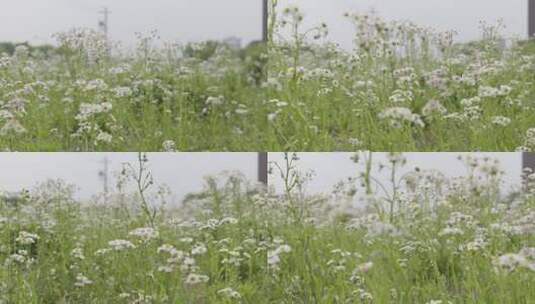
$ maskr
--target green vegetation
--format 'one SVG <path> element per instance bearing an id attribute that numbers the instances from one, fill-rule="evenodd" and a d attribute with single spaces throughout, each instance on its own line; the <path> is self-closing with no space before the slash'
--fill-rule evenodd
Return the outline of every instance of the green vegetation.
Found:
<path id="1" fill-rule="evenodd" d="M 392 172 L 394 184 L 378 185 L 369 172 L 339 185 L 330 196 L 310 196 L 303 190 L 309 175 L 295 171 L 296 156 L 287 156 L 287 163 L 275 165 L 276 174 L 282 173 L 285 189 L 281 196 L 252 186 L 238 176 L 230 176 L 226 183 L 208 178 L 205 191 L 192 195 L 179 207 L 164 206 L 160 190 L 144 187 L 150 181 L 146 159 L 141 159 L 142 169 L 127 165 L 120 189 L 89 204 L 74 202 L 70 188 L 59 182 L 50 182 L 17 198 L 2 199 L 0 208 L 0 303 L 434 303 L 532 303 L 535 299 L 535 203 L 533 190 L 505 198 L 499 189 L 501 175 L 499 167 L 490 159 L 465 158 L 468 175 L 462 179 L 449 180 L 437 172 L 418 170 L 402 176 L 395 173 L 405 164 L 402 155 L 392 154 L 384 168 Z M 124 193 L 127 182 L 142 186 L 137 194 Z M 354 159 L 371 160 L 360 155 Z M 526 189 L 535 189 L 532 182 Z"/>
<path id="2" fill-rule="evenodd" d="M 48 57 L 34 56 L 33 49 L 25 45 L 18 45 L 11 55 L 0 56 L 0 149 L 12 151 L 101 151 L 246 150 L 255 150 L 266 145 L 264 137 L 258 135 L 268 126 L 267 113 L 259 106 L 264 98 L 260 85 L 265 76 L 265 56 L 262 44 L 256 43 L 244 49 L 238 49 L 213 41 L 182 46 L 170 45 L 158 47 L 157 35 L 140 36 L 138 46 L 132 54 L 119 54 L 114 50 L 110 56 L 109 45 L 100 34 L 88 29 L 76 29 L 56 35 L 59 47 Z"/>
<path id="3" fill-rule="evenodd" d="M 359 149 L 378 151 L 498 151 L 533 150 L 535 146 L 535 57 L 532 43 L 510 40 L 501 35 L 503 25 L 482 25 L 482 40 L 469 43 L 454 43 L 455 32 L 439 32 L 408 22 L 387 22 L 376 14 L 346 14 L 348 31 L 354 28 L 354 44 L 351 51 L 328 42 L 328 28 L 324 23 L 308 29 L 303 24 L 304 16 L 297 7 L 278 8 L 275 0 L 274 4 L 271 25 L 272 42 L 270 46 L 268 92 L 271 102 L 280 106 L 273 118 L 270 136 L 279 139 L 269 148 L 296 151 L 348 151 Z"/>

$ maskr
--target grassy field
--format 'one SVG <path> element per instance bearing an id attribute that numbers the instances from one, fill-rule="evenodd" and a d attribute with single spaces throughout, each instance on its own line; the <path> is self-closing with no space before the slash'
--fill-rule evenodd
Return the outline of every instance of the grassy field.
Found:
<path id="1" fill-rule="evenodd" d="M 290 171 L 284 163 L 279 165 L 286 187 L 283 195 L 275 195 L 252 186 L 236 174 L 225 181 L 207 180 L 205 191 L 190 195 L 181 208 L 159 209 L 158 190 L 145 187 L 148 167 L 146 161 L 142 171 L 128 170 L 123 181 L 140 185 L 141 192 L 130 194 L 119 191 L 88 204 L 74 201 L 70 187 L 58 182 L 50 182 L 15 199 L 3 199 L 0 205 L 0 303 L 324 303 L 534 303 L 535 295 L 535 200 L 532 192 L 507 196 L 499 193 L 500 169 L 491 161 L 473 158 L 464 159 L 468 167 L 466 177 L 449 181 L 436 172 L 419 170 L 402 177 L 392 173 L 395 184 L 378 186 L 366 171 L 357 178 L 340 184 L 330 196 L 309 196 L 303 189 L 309 175 L 295 171 L 296 157 L 289 156 Z M 403 156 L 393 154 L 384 170 L 395 172 L 403 165 Z"/>
<path id="2" fill-rule="evenodd" d="M 76 29 L 56 35 L 58 47 L 9 46 L 14 54 L 0 56 L 0 149 L 8 151 L 353 151 L 364 149 L 375 151 L 499 151 L 531 150 L 535 148 L 535 57 L 532 44 L 505 38 L 501 35 L 501 25 L 482 25 L 482 39 L 471 43 L 455 43 L 454 32 L 438 32 L 406 22 L 388 22 L 373 14 L 347 15 L 348 32 L 354 28 L 354 50 L 346 50 L 328 43 L 328 26 L 304 28 L 302 16 L 298 8 L 273 9 L 270 18 L 269 44 L 258 43 L 241 50 L 212 42 L 181 46 L 161 43 L 156 33 L 139 37 L 137 48 L 128 54 L 115 47 L 110 57 L 107 44 L 100 34 L 87 29 Z"/>
<path id="3" fill-rule="evenodd" d="M 223 151 L 231 149 L 238 151 L 255 150 L 266 145 L 264 138 L 258 135 L 268 124 L 264 108 L 256 107 L 264 98 L 259 82 L 265 78 L 263 69 L 266 59 L 262 44 L 252 44 L 244 49 L 235 49 L 220 43 L 208 42 L 187 45 L 163 44 L 155 33 L 139 37 L 136 49 L 127 54 L 120 47 L 108 46 L 101 34 L 88 29 L 75 29 L 56 35 L 59 47 L 45 52 L 22 45 L 18 46 L 12 55 L 0 55 L 0 149 L 15 151 L 133 151 L 212 150 Z M 109 55 L 108 47 L 113 48 L 113 55 Z"/>
<path id="4" fill-rule="evenodd" d="M 329 42 L 329 28 L 319 20 L 307 20 L 319 24 L 310 28 L 303 25 L 306 17 L 297 7 L 284 7 L 273 1 L 271 36 L 269 79 L 270 89 L 268 94 L 272 102 L 280 106 L 277 117 L 273 119 L 272 136 L 278 138 L 278 142 L 270 147 L 277 149 L 284 148 L 293 151 L 350 151 L 355 148 L 376 151 L 497 151 L 533 150 L 535 141 L 535 58 L 532 44 L 502 36 L 503 24 L 481 24 L 481 40 L 468 43 L 456 43 L 455 32 L 441 32 L 408 22 L 386 21 L 376 13 L 356 14 L 340 12 L 340 17 L 347 20 L 348 33 L 353 33 L 354 43 L 350 51 Z"/>

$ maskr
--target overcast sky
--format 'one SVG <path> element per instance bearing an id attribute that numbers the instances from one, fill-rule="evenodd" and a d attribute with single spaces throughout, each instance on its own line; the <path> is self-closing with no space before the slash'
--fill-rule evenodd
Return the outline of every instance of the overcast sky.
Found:
<path id="1" fill-rule="evenodd" d="M 309 27 L 325 21 L 330 27 L 330 40 L 339 43 L 345 48 L 351 48 L 353 31 L 351 23 L 341 16 L 346 12 L 369 12 L 372 8 L 382 16 L 390 20 L 410 20 L 418 24 L 432 27 L 443 30 L 455 30 L 459 32 L 458 40 L 471 40 L 479 38 L 479 21 L 483 20 L 492 23 L 501 18 L 506 22 L 508 35 L 527 36 L 527 6 L 528 0 L 389 0 L 334 0 L 330 1 L 320 0 L 279 0 L 281 10 L 289 5 L 297 5 L 305 12 L 305 23 Z"/>
<path id="2" fill-rule="evenodd" d="M 355 164 L 350 158 L 355 153 L 297 153 L 300 159 L 297 163 L 299 169 L 303 172 L 310 170 L 314 170 L 316 176 L 310 183 L 307 188 L 311 193 L 329 193 L 333 190 L 333 186 L 337 183 L 349 177 L 357 177 L 359 173 L 364 171 L 364 166 Z M 405 153 L 408 162 L 401 172 L 407 172 L 412 171 L 416 167 L 423 169 L 435 169 L 450 177 L 463 176 L 467 173 L 463 163 L 456 159 L 458 156 L 467 153 Z M 502 168 L 505 172 L 504 183 L 502 188 L 505 192 L 521 184 L 522 153 L 473 153 L 473 155 L 482 156 L 488 156 L 499 159 Z M 270 185 L 274 185 L 278 192 L 282 190 L 283 183 L 279 176 L 271 175 L 269 181 Z M 278 162 L 284 164 L 284 153 L 271 153 L 268 160 Z M 386 163 L 386 153 L 373 153 L 373 161 Z M 379 173 L 377 171 L 373 174 L 385 184 L 388 180 L 387 172 Z"/>
<path id="3" fill-rule="evenodd" d="M 106 157 L 109 162 L 109 177 L 113 176 L 113 172 L 119 172 L 125 162 L 136 164 L 138 153 L 0 153 L 0 190 L 11 192 L 19 191 L 23 188 L 30 189 L 38 183 L 50 178 L 55 179 L 60 178 L 79 187 L 75 197 L 83 200 L 88 199 L 93 195 L 103 191 L 103 181 L 99 177 L 99 171 L 103 170 L 103 161 Z M 203 177 L 217 175 L 224 171 L 240 171 L 245 177 L 254 182 L 257 176 L 257 153 L 148 153 L 149 165 L 151 169 L 156 183 L 168 185 L 174 195 L 174 202 L 179 203 L 186 194 L 201 190 L 204 183 Z M 109 184 L 113 186 L 116 182 L 112 179 Z"/>
<path id="4" fill-rule="evenodd" d="M 125 162 L 136 164 L 138 153 L 0 153 L 0 190 L 10 192 L 19 191 L 23 188 L 30 189 L 38 183 L 50 178 L 54 179 L 59 178 L 76 185 L 78 189 L 76 197 L 82 200 L 88 199 L 93 195 L 103 190 L 103 183 L 98 173 L 103 169 L 103 160 L 107 158 L 109 162 L 110 186 L 114 186 L 113 173 L 119 171 Z M 156 183 L 168 185 L 174 194 L 173 202 L 179 203 L 186 194 L 201 190 L 206 176 L 215 176 L 225 171 L 239 171 L 253 184 L 257 177 L 257 153 L 148 153 L 149 163 Z M 310 193 L 330 193 L 335 184 L 349 177 L 354 177 L 364 170 L 349 159 L 354 153 L 297 153 L 300 158 L 298 165 L 301 171 L 314 170 L 316 175 L 307 188 Z M 456 158 L 461 153 L 404 153 L 409 161 L 402 171 L 406 172 L 412 170 L 417 166 L 423 169 L 437 169 L 450 177 L 461 176 L 466 173 L 465 167 Z M 474 153 L 480 156 L 484 155 L 499 159 L 503 169 L 506 173 L 503 187 L 504 191 L 519 185 L 521 181 L 521 153 Z M 280 176 L 272 175 L 268 181 L 279 191 L 283 188 Z M 283 153 L 269 153 L 269 161 L 283 162 Z M 374 153 L 374 161 L 385 162 L 385 153 Z M 376 177 L 386 183 L 388 176 L 375 172 Z"/>
<path id="5" fill-rule="evenodd" d="M 135 41 L 134 32 L 145 32 L 155 29 L 159 30 L 163 39 L 182 42 L 224 38 L 234 36 L 242 38 L 244 42 L 260 39 L 262 30 L 261 5 L 260 0 L 139 0 L 21 0 L 8 1 L 4 0 L 0 12 L 0 41 L 30 41 L 34 43 L 52 42 L 51 34 L 68 29 L 74 26 L 96 28 L 100 17 L 98 13 L 104 5 L 111 10 L 110 21 L 110 34 L 112 39 L 124 41 L 126 45 Z"/>

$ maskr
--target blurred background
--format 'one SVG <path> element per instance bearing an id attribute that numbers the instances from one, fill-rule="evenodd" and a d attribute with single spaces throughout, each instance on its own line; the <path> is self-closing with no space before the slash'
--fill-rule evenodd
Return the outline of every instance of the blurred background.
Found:
<path id="1" fill-rule="evenodd" d="M 96 194 L 115 191 L 119 175 L 124 165 L 128 163 L 137 167 L 139 153 L 0 153 L 0 190 L 4 193 L 16 193 L 24 189 L 30 189 L 49 179 L 60 179 L 76 186 L 75 198 L 82 201 L 90 200 Z M 253 185 L 259 182 L 260 167 L 267 165 L 258 159 L 259 153 L 147 153 L 148 165 L 156 185 L 166 185 L 171 192 L 170 203 L 177 205 L 189 194 L 203 190 L 206 177 L 214 177 L 223 182 L 232 174 L 239 174 Z M 488 164 L 495 164 L 502 172 L 501 193 L 506 194 L 521 190 L 522 184 L 522 153 L 458 153 L 405 153 L 401 154 L 406 160 L 405 165 L 399 168 L 396 174 L 398 178 L 409 172 L 414 172 L 417 168 L 421 171 L 436 170 L 449 179 L 468 176 L 469 171 L 466 162 L 459 159 L 469 157 L 478 158 L 481 165 L 488 158 Z M 356 153 L 318 153 L 296 153 L 298 160 L 293 162 L 294 168 L 303 175 L 311 172 L 311 177 L 304 187 L 308 195 L 322 194 L 329 195 L 339 183 L 358 176 L 365 171 L 367 152 L 359 152 L 359 162 L 354 162 Z M 278 194 L 283 194 L 284 182 L 274 164 L 286 169 L 285 153 L 274 152 L 267 154 L 272 173 L 267 177 L 268 183 Z M 372 174 L 380 183 L 389 184 L 390 172 L 388 168 L 381 169 L 381 165 L 389 166 L 389 153 L 374 152 L 372 156 Z"/>
<path id="2" fill-rule="evenodd" d="M 112 192 L 117 182 L 117 176 L 126 162 L 136 166 L 138 161 L 138 153 L 0 153 L 0 190 L 6 192 L 17 192 L 23 189 L 29 189 L 48 179 L 61 179 L 78 187 L 74 197 L 82 201 L 89 200 L 93 195 L 103 192 L 107 186 Z M 178 204 L 187 194 L 202 190 L 205 176 L 216 176 L 228 172 L 237 171 L 250 181 L 255 182 L 257 177 L 257 153 L 147 153 L 148 163 L 156 184 L 166 184 L 172 192 L 171 203 Z"/>
<path id="3" fill-rule="evenodd" d="M 139 0 L 20 0 L 18 1 L 3 1 L 0 13 L 0 41 L 17 43 L 28 42 L 33 45 L 53 44 L 54 40 L 50 35 L 76 27 L 86 27 L 108 33 L 109 38 L 114 41 L 121 41 L 124 46 L 132 47 L 136 40 L 135 32 L 146 33 L 157 29 L 162 40 L 183 43 L 204 41 L 208 40 L 227 41 L 232 44 L 244 46 L 251 42 L 262 38 L 262 1 L 240 0 L 214 1 L 210 0 L 153 0 L 149 1 Z"/>
<path id="4" fill-rule="evenodd" d="M 449 178 L 466 176 L 468 172 L 467 167 L 458 157 L 474 156 L 480 158 L 487 157 L 492 160 L 497 159 L 499 167 L 503 170 L 503 181 L 501 185 L 501 190 L 506 193 L 520 189 L 522 181 L 522 153 L 402 153 L 408 162 L 400 169 L 397 175 L 399 177 L 418 168 L 422 170 L 438 170 Z M 362 156 L 360 163 L 355 163 L 352 158 L 356 153 L 297 153 L 299 160 L 295 162 L 296 168 L 303 173 L 313 171 L 314 175 L 305 188 L 311 194 L 329 194 L 337 183 L 351 177 L 356 177 L 365 170 L 365 163 Z M 388 183 L 390 178 L 389 169 L 379 170 L 379 164 L 388 164 L 388 153 L 377 153 L 371 154 L 374 165 L 372 173 L 381 183 Z M 283 181 L 277 173 L 269 176 L 269 184 L 275 188 L 278 193 L 283 193 Z M 284 153 L 270 153 L 268 161 L 285 165 Z"/>
<path id="5" fill-rule="evenodd" d="M 346 49 L 352 49 L 352 37 L 354 33 L 351 23 L 343 17 L 343 13 L 367 13 L 374 11 L 380 16 L 388 20 L 409 20 L 421 26 L 428 26 L 442 31 L 455 30 L 458 34 L 456 41 L 464 42 L 481 38 L 480 21 L 495 25 L 500 18 L 506 26 L 504 33 L 509 37 L 518 37 L 525 39 L 528 34 L 528 0 L 471 0 L 467 1 L 459 0 L 450 0 L 446 1 L 436 0 L 349 0 L 326 1 L 320 0 L 279 0 L 279 12 L 289 5 L 297 5 L 305 15 L 304 28 L 310 28 L 324 21 L 329 27 L 329 41 L 338 43 Z"/>

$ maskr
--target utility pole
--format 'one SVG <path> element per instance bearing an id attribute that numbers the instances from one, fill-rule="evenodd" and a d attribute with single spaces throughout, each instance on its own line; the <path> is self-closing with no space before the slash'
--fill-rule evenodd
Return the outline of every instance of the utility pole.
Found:
<path id="1" fill-rule="evenodd" d="M 266 152 L 262 152 L 258 153 L 258 181 L 263 184 L 266 185 L 268 184 L 268 153 Z"/>
<path id="2" fill-rule="evenodd" d="M 99 20 L 99 28 L 102 33 L 106 36 L 106 39 L 108 39 L 109 21 L 109 16 L 110 12 L 107 7 L 104 7 L 103 9 L 99 11 L 100 12 L 98 13 L 102 15 L 102 19 Z"/>
<path id="3" fill-rule="evenodd" d="M 528 30 L 529 38 L 534 39 L 535 39 L 535 0 L 528 0 Z"/>
<path id="4" fill-rule="evenodd" d="M 102 15 L 102 19 L 99 20 L 98 25 L 100 31 L 104 34 L 106 42 L 106 47 L 108 51 L 108 53 L 110 53 L 109 34 L 109 17 L 110 13 L 111 13 L 107 7 L 104 7 L 103 9 L 99 11 L 99 15 L 100 13 Z"/>
<path id="5" fill-rule="evenodd" d="M 108 185 L 109 169 L 109 161 L 107 157 L 106 157 L 100 162 L 103 164 L 103 168 L 98 174 L 101 179 L 102 179 L 103 185 L 103 190 L 105 195 L 107 195 L 109 191 Z"/>
<path id="6" fill-rule="evenodd" d="M 268 152 L 259 152 L 258 155 L 258 181 L 266 186 L 268 183 Z M 268 8 L 269 0 L 262 0 L 262 40 L 266 45 L 268 41 L 268 25 L 269 15 Z"/>
<path id="7" fill-rule="evenodd" d="M 530 174 L 535 173 L 535 153 L 533 153 L 525 152 L 524 154 L 523 152 L 522 168 L 522 172 L 524 172 L 524 169 L 531 169 L 531 170 Z"/>
<path id="8" fill-rule="evenodd" d="M 269 28 L 268 30 L 269 11 L 269 0 L 263 0 L 263 6 L 262 11 L 263 9 L 262 16 L 263 23 L 262 32 L 263 42 L 265 42 L 267 43 L 268 38 L 268 34 Z"/>

